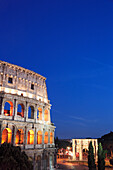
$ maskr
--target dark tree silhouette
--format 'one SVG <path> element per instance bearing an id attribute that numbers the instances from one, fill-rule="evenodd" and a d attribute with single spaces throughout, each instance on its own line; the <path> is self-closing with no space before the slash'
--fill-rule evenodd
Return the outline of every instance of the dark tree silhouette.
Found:
<path id="1" fill-rule="evenodd" d="M 22 152 L 20 147 L 13 146 L 12 144 L 8 143 L 3 143 L 0 147 L 0 170 L 32 170 L 33 168 L 32 164 L 28 159 L 28 157 L 24 151 Z"/>
<path id="2" fill-rule="evenodd" d="M 99 143 L 98 150 L 98 170 L 105 170 L 105 157 L 106 151 L 103 150 L 101 143 Z"/>
<path id="3" fill-rule="evenodd" d="M 96 168 L 94 156 L 94 150 L 92 144 L 92 143 L 91 141 L 89 145 L 88 156 L 88 164 L 89 170 L 96 170 Z"/>

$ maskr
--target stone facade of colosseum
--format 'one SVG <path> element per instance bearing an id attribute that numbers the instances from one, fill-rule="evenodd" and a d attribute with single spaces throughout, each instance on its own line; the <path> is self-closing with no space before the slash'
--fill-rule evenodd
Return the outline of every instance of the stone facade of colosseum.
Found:
<path id="1" fill-rule="evenodd" d="M 55 125 L 51 122 L 50 113 L 51 105 L 49 99 L 48 101 L 46 82 L 45 83 L 46 78 L 34 72 L 24 68 L 6 62 L 0 61 L 0 143 L 9 142 L 14 144 L 12 145 L 20 146 L 22 150 L 24 150 L 30 158 L 33 160 L 35 169 L 43 170 L 44 169 L 54 169 L 55 159 L 55 150 L 54 137 Z"/>

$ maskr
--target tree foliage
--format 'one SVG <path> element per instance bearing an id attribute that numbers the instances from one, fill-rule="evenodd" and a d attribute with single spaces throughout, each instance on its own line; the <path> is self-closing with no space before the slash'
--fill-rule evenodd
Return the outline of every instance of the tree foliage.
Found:
<path id="1" fill-rule="evenodd" d="M 88 156 L 88 164 L 89 170 L 96 170 L 96 166 L 94 156 L 94 150 L 92 144 L 92 143 L 91 141 L 89 145 Z"/>
<path id="2" fill-rule="evenodd" d="M 105 157 L 106 151 L 103 150 L 102 145 L 103 144 L 99 143 L 98 148 L 98 170 L 105 170 Z"/>
<path id="3" fill-rule="evenodd" d="M 32 170 L 33 168 L 32 164 L 28 159 L 28 157 L 24 151 L 22 152 L 20 147 L 13 146 L 12 144 L 8 143 L 3 143 L 0 147 L 0 170 L 4 170 L 2 169 L 7 170 Z"/>
<path id="4" fill-rule="evenodd" d="M 67 140 L 62 140 L 57 138 L 59 137 L 56 137 L 55 142 L 55 144 L 56 148 L 61 149 L 62 148 L 66 149 L 68 147 L 72 147 L 72 144 Z"/>

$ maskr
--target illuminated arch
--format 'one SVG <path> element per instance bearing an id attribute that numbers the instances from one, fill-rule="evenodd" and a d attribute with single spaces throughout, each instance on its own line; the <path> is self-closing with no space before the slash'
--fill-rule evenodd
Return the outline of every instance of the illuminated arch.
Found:
<path id="1" fill-rule="evenodd" d="M 45 132 L 44 139 L 44 143 L 47 144 L 48 144 L 48 132 Z"/>
<path id="2" fill-rule="evenodd" d="M 34 107 L 33 106 L 29 106 L 28 113 L 28 118 L 34 119 Z"/>
<path id="3" fill-rule="evenodd" d="M 37 114 L 37 118 L 40 120 L 42 120 L 42 108 L 39 107 L 38 110 Z"/>
<path id="4" fill-rule="evenodd" d="M 21 102 L 19 105 L 18 103 L 17 115 L 22 116 L 20 117 L 24 117 L 24 106 Z"/>
<path id="5" fill-rule="evenodd" d="M 53 133 L 51 131 L 50 136 L 50 144 L 54 143 L 53 142 Z"/>
<path id="6" fill-rule="evenodd" d="M 13 114 L 13 103 L 10 101 L 6 101 L 4 105 L 4 115 L 7 116 L 12 116 Z"/>
<path id="7" fill-rule="evenodd" d="M 22 129 L 18 129 L 17 133 L 16 134 L 15 144 L 23 144 L 24 140 L 24 133 Z"/>
<path id="8" fill-rule="evenodd" d="M 44 120 L 47 121 L 48 121 L 48 110 L 46 109 L 44 113 Z"/>
<path id="9" fill-rule="evenodd" d="M 28 133 L 27 140 L 27 144 L 34 144 L 34 131 L 33 130 L 29 130 Z"/>
<path id="10" fill-rule="evenodd" d="M 43 132 L 39 131 L 37 133 L 37 144 L 42 144 L 42 133 Z"/>
<path id="11" fill-rule="evenodd" d="M 5 128 L 2 133 L 2 139 L 1 143 L 8 142 L 6 143 L 11 143 L 12 136 L 12 132 L 11 129 L 7 128 Z"/>

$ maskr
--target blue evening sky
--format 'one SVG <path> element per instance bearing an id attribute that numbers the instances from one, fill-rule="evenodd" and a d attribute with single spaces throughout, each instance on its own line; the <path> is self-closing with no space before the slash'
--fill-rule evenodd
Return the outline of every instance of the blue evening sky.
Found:
<path id="1" fill-rule="evenodd" d="M 48 96 L 52 105 L 51 114 L 52 120 L 56 126 L 56 135 L 60 138 L 99 137 L 113 130 L 113 0 L 15 0 L 0 0 L 0 59 L 26 68 L 34 71 L 48 78 L 47 79 Z"/>

